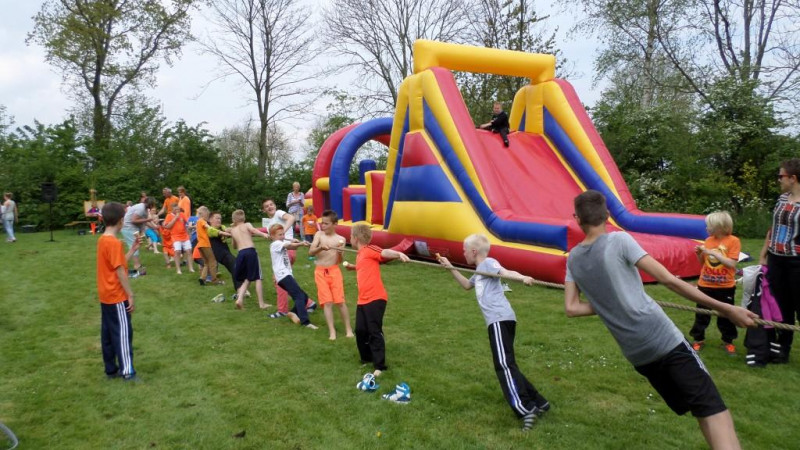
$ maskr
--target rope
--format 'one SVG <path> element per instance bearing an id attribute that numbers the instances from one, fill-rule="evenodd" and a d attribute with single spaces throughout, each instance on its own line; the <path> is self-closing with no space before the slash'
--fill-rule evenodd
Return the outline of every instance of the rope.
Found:
<path id="1" fill-rule="evenodd" d="M 448 270 L 457 270 L 484 276 L 520 282 L 521 280 L 514 278 L 506 277 L 498 274 L 490 273 L 464 268 L 457 268 L 453 266 L 444 266 L 440 264 L 431 262 L 414 260 L 413 259 L 408 262 L 416 264 Z M 654 301 L 663 308 L 670 308 L 693 312 L 706 315 L 719 316 L 717 311 L 672 303 L 659 301 Z M 800 326 L 787 324 L 755 318 L 754 322 L 761 326 L 796 332 L 800 332 Z M 562 284 L 549 282 L 534 279 L 532 284 L 552 288 L 563 289 L 566 287 Z M 343 251 L 354 253 L 359 251 L 347 248 L 342 248 Z"/>
<path id="2" fill-rule="evenodd" d="M 713 310 L 699 308 L 690 306 L 671 303 L 667 302 L 657 301 L 655 302 L 661 306 L 681 310 L 694 312 L 700 314 L 716 316 L 720 316 L 718 312 Z M 755 323 L 762 326 L 791 331 L 800 332 L 800 326 L 781 323 L 779 322 L 769 321 L 757 318 L 753 319 Z"/>
<path id="3" fill-rule="evenodd" d="M 2 423 L 0 423 L 0 431 L 2 431 L 8 438 L 10 440 L 11 446 L 8 450 L 12 450 L 16 448 L 18 446 L 19 442 L 17 438 L 13 432 L 6 426 Z"/>

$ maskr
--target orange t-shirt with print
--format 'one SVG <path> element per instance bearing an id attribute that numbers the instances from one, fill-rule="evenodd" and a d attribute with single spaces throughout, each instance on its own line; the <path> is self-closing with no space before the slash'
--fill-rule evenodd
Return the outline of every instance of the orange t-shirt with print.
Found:
<path id="1" fill-rule="evenodd" d="M 127 300 L 127 295 L 117 275 L 117 267 L 124 267 L 124 276 L 127 277 L 128 269 L 122 242 L 114 236 L 104 234 L 98 239 L 97 250 L 97 283 L 98 295 L 101 303 L 108 304 L 116 304 Z"/>
<path id="2" fill-rule="evenodd" d="M 186 219 L 180 214 L 178 218 L 175 222 L 170 230 L 173 242 L 181 242 L 189 240 L 189 236 L 187 232 L 186 225 Z M 171 222 L 175 216 L 172 212 L 166 217 L 165 221 L 167 224 Z"/>
<path id="3" fill-rule="evenodd" d="M 724 266 L 717 258 L 712 255 L 705 255 L 703 259 L 703 264 L 698 282 L 698 286 L 710 288 L 725 288 L 736 287 L 735 275 L 736 269 Z M 740 240 L 731 234 L 720 239 L 713 236 L 708 237 L 704 243 L 705 248 L 709 250 L 717 249 L 728 258 L 738 261 L 741 245 Z"/>
<path id="4" fill-rule="evenodd" d="M 358 293 L 357 305 L 363 305 L 379 299 L 388 300 L 388 296 L 383 284 L 381 277 L 379 264 L 384 261 L 381 255 L 382 249 L 374 245 L 368 245 L 360 249 L 357 254 L 356 261 L 356 269 Z"/>
<path id="5" fill-rule="evenodd" d="M 318 230 L 317 225 L 318 217 L 313 214 L 308 214 L 303 216 L 303 220 L 304 230 L 305 235 L 314 235 Z"/>
<path id="6" fill-rule="evenodd" d="M 211 247 L 211 246 L 207 230 L 207 223 L 205 219 L 199 218 L 196 223 L 196 227 L 197 241 L 196 247 L 201 248 L 207 248 Z"/>

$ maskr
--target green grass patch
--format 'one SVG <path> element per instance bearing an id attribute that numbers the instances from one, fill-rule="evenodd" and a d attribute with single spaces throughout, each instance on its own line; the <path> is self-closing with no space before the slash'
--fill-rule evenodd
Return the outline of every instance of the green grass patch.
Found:
<path id="1" fill-rule="evenodd" d="M 100 314 L 95 285 L 95 237 L 57 231 L 53 244 L 44 233 L 18 235 L 18 243 L 0 246 L 0 420 L 16 432 L 23 448 L 309 449 L 398 448 L 530 448 L 553 449 L 604 448 L 704 448 L 704 441 L 694 418 L 675 416 L 642 377 L 625 360 L 599 318 L 566 319 L 562 291 L 514 284 L 509 296 L 518 318 L 516 353 L 520 368 L 553 405 L 551 412 L 526 434 L 504 400 L 493 370 L 486 329 L 473 293 L 460 289 L 447 272 L 412 264 L 393 263 L 383 267 L 383 276 L 390 298 L 385 317 L 388 371 L 380 379 L 382 394 L 403 380 L 412 387 L 412 403 L 396 405 L 354 389 L 365 369 L 359 364 L 356 346 L 337 321 L 340 339 L 329 342 L 321 311 L 310 316 L 321 329 L 313 331 L 294 326 L 287 320 L 268 319 L 252 296 L 243 311 L 235 311 L 231 302 L 216 304 L 209 300 L 218 293 L 232 294 L 233 287 L 200 287 L 193 274 L 164 270 L 161 255 L 143 254 L 149 275 L 132 281 L 138 304 L 133 317 L 135 366 L 143 382 L 134 385 L 104 378 L 99 340 Z M 718 347 L 719 335 L 712 323 L 703 357 L 733 415 L 744 448 L 785 448 L 800 440 L 796 406 L 800 400 L 797 356 L 790 364 L 755 371 L 744 364 L 743 330 L 737 342 L 739 356 L 731 359 Z M 309 294 L 315 294 L 312 264 L 301 249 L 295 268 L 296 277 Z M 352 317 L 355 313 L 355 276 L 347 271 L 345 288 Z M 657 300 L 687 303 L 659 286 L 646 287 Z M 694 315 L 680 311 L 667 312 L 686 334 Z M 266 277 L 271 277 L 267 245 L 257 243 Z M 744 240 L 745 249 L 756 254 L 761 242 Z M 274 290 L 265 286 L 266 301 L 275 304 Z"/>

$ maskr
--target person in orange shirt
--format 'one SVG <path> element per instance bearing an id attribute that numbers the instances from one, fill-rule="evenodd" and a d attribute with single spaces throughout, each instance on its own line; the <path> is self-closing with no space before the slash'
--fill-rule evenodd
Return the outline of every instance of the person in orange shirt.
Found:
<path id="1" fill-rule="evenodd" d="M 178 203 L 181 209 L 181 213 L 188 222 L 191 215 L 192 208 L 191 207 L 191 201 L 190 197 L 186 193 L 186 189 L 182 186 L 178 186 Z"/>
<path id="2" fill-rule="evenodd" d="M 197 236 L 197 242 L 196 247 L 199 251 L 203 260 L 203 267 L 200 273 L 199 284 L 205 286 L 207 274 L 211 276 L 210 283 L 217 284 L 223 284 L 223 282 L 217 278 L 217 262 L 213 253 L 208 233 L 209 224 L 208 219 L 210 215 L 209 209 L 205 206 L 202 206 L 197 209 L 198 220 L 196 224 Z M 220 232 L 224 235 L 228 235 L 226 232 Z"/>
<path id="3" fill-rule="evenodd" d="M 103 206 L 102 213 L 106 226 L 105 230 L 98 240 L 97 249 L 97 288 L 101 309 L 101 345 L 106 377 L 111 378 L 121 378 L 128 381 L 138 381 L 133 365 L 133 355 L 131 314 L 135 308 L 134 294 L 129 283 L 127 261 L 139 247 L 140 243 L 139 239 L 134 240 L 127 254 L 124 251 L 123 244 L 116 236 L 121 230 L 125 209 L 121 203 L 112 202 Z"/>
<path id="4" fill-rule="evenodd" d="M 164 198 L 163 207 L 158 211 L 157 215 L 160 216 L 168 214 L 172 211 L 172 206 L 178 203 L 179 199 L 178 197 L 173 195 L 172 191 L 169 187 L 165 187 L 162 191 Z"/>
<path id="5" fill-rule="evenodd" d="M 304 239 L 308 242 L 312 243 L 315 235 L 320 229 L 319 222 L 318 224 L 319 219 L 314 213 L 313 206 L 308 206 L 307 211 L 303 216 Z M 313 259 L 313 257 L 309 257 L 309 259 Z"/>
<path id="6" fill-rule="evenodd" d="M 725 211 L 710 213 L 705 220 L 709 236 L 702 245 L 696 246 L 696 255 L 702 267 L 698 283 L 698 287 L 700 291 L 715 299 L 733 306 L 736 288 L 735 273 L 741 247 L 740 239 L 732 235 L 733 223 L 731 216 Z M 729 319 L 722 317 L 717 317 L 717 326 L 722 336 L 722 348 L 731 356 L 736 356 L 736 350 L 733 342 L 738 336 L 736 327 Z M 696 314 L 695 321 L 689 333 L 694 341 L 692 345 L 695 351 L 700 351 L 705 345 L 705 331 L 711 320 L 711 315 Z"/>
<path id="7" fill-rule="evenodd" d="M 176 204 L 173 208 L 172 212 L 165 218 L 164 227 L 170 231 L 171 237 L 173 242 L 174 256 L 174 260 L 178 274 L 182 274 L 181 267 L 181 257 L 185 257 L 187 266 L 190 272 L 195 273 L 193 265 L 192 254 L 192 248 L 187 229 L 187 220 L 184 216 L 180 206 Z"/>
<path id="8" fill-rule="evenodd" d="M 394 250 L 381 248 L 370 244 L 373 232 L 367 224 L 355 224 L 351 229 L 351 246 L 358 251 L 355 266 L 346 262 L 342 263 L 346 269 L 356 271 L 358 294 L 355 329 L 356 342 L 362 364 L 370 361 L 375 369 L 373 375 L 377 377 L 388 368 L 385 361 L 385 342 L 382 329 L 383 318 L 388 300 L 388 296 L 383 284 L 380 273 L 379 263 L 399 259 L 404 262 L 409 262 L 408 256 Z"/>

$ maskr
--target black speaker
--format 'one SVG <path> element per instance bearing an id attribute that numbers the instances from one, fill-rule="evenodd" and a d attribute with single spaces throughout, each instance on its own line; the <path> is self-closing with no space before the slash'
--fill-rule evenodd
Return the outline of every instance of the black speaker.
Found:
<path id="1" fill-rule="evenodd" d="M 58 196 L 57 187 L 54 182 L 44 182 L 41 184 L 42 198 L 42 202 L 47 203 L 52 203 L 56 201 Z"/>

